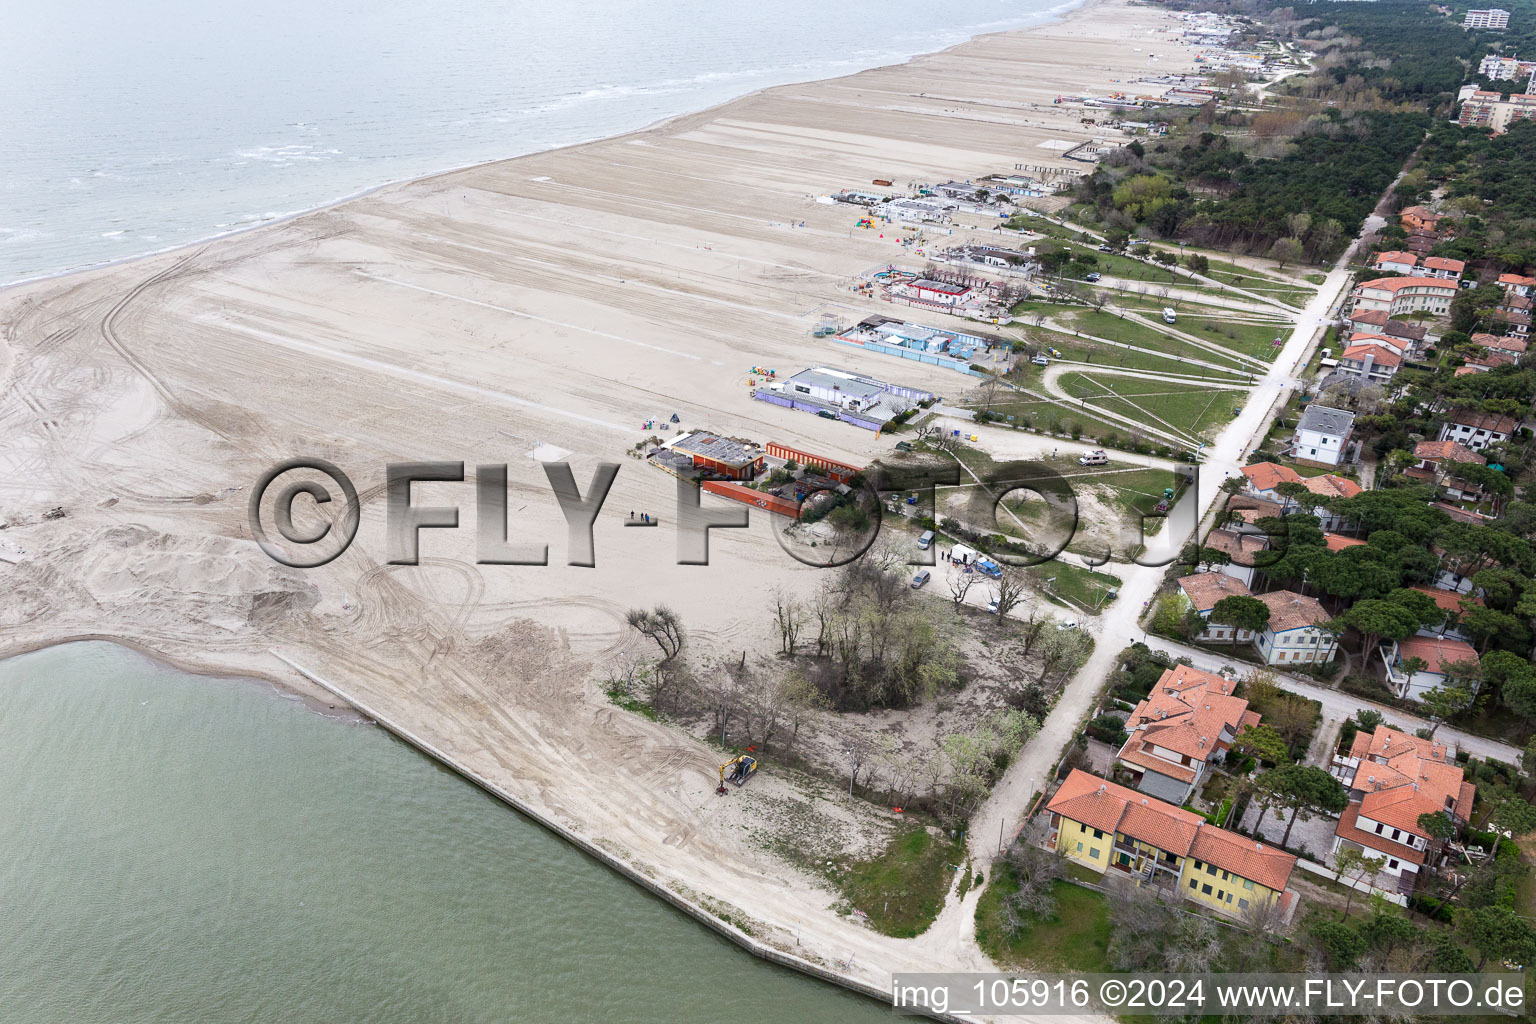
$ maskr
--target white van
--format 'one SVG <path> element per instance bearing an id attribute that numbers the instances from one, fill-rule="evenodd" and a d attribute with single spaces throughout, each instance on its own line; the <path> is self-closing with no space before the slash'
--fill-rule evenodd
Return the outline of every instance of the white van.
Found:
<path id="1" fill-rule="evenodd" d="M 923 550 L 927 550 L 932 544 L 935 539 L 935 532 L 930 530 L 922 533 L 917 541 L 917 546 Z"/>
<path id="2" fill-rule="evenodd" d="M 1176 313 L 1174 309 L 1170 307 L 1164 307 L 1162 311 L 1162 317 L 1165 322 L 1171 324 L 1175 323 L 1177 319 Z"/>
<path id="3" fill-rule="evenodd" d="M 1106 453 L 1102 450 L 1096 450 L 1079 457 L 1079 464 L 1084 466 L 1107 465 L 1109 461 Z"/>
<path id="4" fill-rule="evenodd" d="M 967 565 L 975 562 L 980 556 L 976 550 L 964 545 L 957 544 L 951 549 L 950 559 L 953 563 Z"/>

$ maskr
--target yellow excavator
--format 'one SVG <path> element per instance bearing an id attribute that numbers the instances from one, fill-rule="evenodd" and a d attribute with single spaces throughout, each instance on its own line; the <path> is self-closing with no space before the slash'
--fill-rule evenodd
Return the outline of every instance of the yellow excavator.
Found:
<path id="1" fill-rule="evenodd" d="M 749 755 L 741 755 L 719 767 L 719 784 L 716 790 L 716 794 L 725 795 L 728 791 L 724 784 L 728 781 L 739 788 L 756 773 L 759 764 L 755 758 Z"/>

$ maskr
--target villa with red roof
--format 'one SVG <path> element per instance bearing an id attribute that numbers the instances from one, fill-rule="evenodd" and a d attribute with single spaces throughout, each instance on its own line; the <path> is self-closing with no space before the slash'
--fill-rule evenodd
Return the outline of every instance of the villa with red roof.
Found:
<path id="1" fill-rule="evenodd" d="M 1473 409 L 1462 409 L 1451 412 L 1442 426 L 1437 440 L 1451 440 L 1459 442 L 1474 451 L 1481 451 L 1491 445 L 1508 439 L 1518 425 L 1512 416 L 1488 413 Z"/>
<path id="2" fill-rule="evenodd" d="M 1287 889 L 1297 858 L 1274 847 L 1210 825 L 1201 815 L 1075 769 L 1046 805 L 1050 823 L 1045 846 L 1096 872 L 1116 872 L 1136 882 L 1234 917 L 1273 908 L 1288 920 L 1296 906 L 1296 892 Z"/>
<path id="3" fill-rule="evenodd" d="M 1476 667 L 1481 663 L 1476 649 L 1464 641 L 1447 636 L 1429 637 L 1416 634 L 1401 641 L 1385 641 L 1378 647 L 1386 668 L 1386 682 L 1397 697 L 1418 700 L 1430 689 L 1444 686 L 1455 675 L 1466 677 L 1467 684 L 1475 692 L 1477 688 Z M 1414 658 L 1423 665 L 1410 673 L 1408 662 Z"/>
<path id="4" fill-rule="evenodd" d="M 1383 272 L 1407 275 L 1413 274 L 1418 264 L 1418 258 L 1414 253 L 1405 251 L 1388 251 L 1378 255 L 1373 263 L 1374 269 Z"/>
<path id="5" fill-rule="evenodd" d="M 1233 695 L 1235 684 L 1224 677 L 1180 665 L 1165 671 L 1144 700 L 1139 703 L 1125 724 L 1130 735 L 1116 758 L 1138 777 L 1137 790 L 1181 804 L 1193 795 L 1204 778 L 1209 763 L 1223 761 L 1231 744 L 1244 727 L 1257 725 L 1261 717 L 1248 709 L 1248 702 Z M 1205 576 L 1242 586 L 1222 575 L 1214 573 Z"/>
<path id="6" fill-rule="evenodd" d="M 1422 262 L 1422 272 L 1427 276 L 1454 280 L 1460 278 L 1465 270 L 1465 262 L 1457 259 L 1431 256 L 1426 258 Z"/>
<path id="7" fill-rule="evenodd" d="M 1324 529 L 1333 529 L 1342 524 L 1340 518 L 1322 505 L 1307 508 L 1305 502 L 1281 497 L 1277 487 L 1283 483 L 1298 483 L 1320 498 L 1350 498 L 1362 493 L 1360 485 L 1347 478 L 1332 474 L 1304 477 L 1288 466 L 1265 461 L 1244 467 L 1241 471 L 1245 479 L 1245 493 L 1263 500 L 1276 503 L 1287 509 L 1300 509 L 1318 518 Z"/>
<path id="8" fill-rule="evenodd" d="M 1482 501 L 1487 496 L 1480 485 L 1469 482 L 1457 475 L 1457 467 L 1464 465 L 1486 465 L 1486 459 L 1459 442 L 1444 440 L 1418 443 L 1412 453 L 1417 462 L 1415 466 L 1404 470 L 1404 475 L 1442 488 L 1445 495 L 1453 500 Z"/>
<path id="9" fill-rule="evenodd" d="M 1332 659 L 1337 650 L 1337 636 L 1321 627 L 1332 618 L 1313 597 L 1282 590 L 1256 595 L 1270 610 L 1268 627 L 1255 637 L 1255 646 L 1267 664 L 1283 666 L 1298 664 L 1324 664 Z"/>
<path id="10" fill-rule="evenodd" d="M 1349 791 L 1350 802 L 1336 827 L 1333 855 L 1347 846 L 1364 849 L 1369 855 L 1383 859 L 1382 873 L 1397 877 L 1400 892 L 1413 893 L 1422 869 L 1437 851 L 1435 842 L 1418 822 L 1421 814 L 1443 812 L 1459 823 L 1469 819 L 1476 788 L 1466 780 L 1460 767 L 1448 759 L 1445 745 L 1410 735 L 1383 725 L 1370 734 L 1358 732 L 1348 753 L 1335 754 L 1330 770 Z"/>
<path id="11" fill-rule="evenodd" d="M 1388 384 L 1402 365 L 1402 356 L 1390 348 L 1373 344 L 1363 343 L 1350 345 L 1340 354 L 1337 372 L 1377 384 Z"/>

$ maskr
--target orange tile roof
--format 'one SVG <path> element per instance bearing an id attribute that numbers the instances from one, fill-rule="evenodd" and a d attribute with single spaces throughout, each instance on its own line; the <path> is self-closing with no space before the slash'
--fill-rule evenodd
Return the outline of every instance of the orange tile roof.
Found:
<path id="1" fill-rule="evenodd" d="M 1136 741 L 1135 751 L 1152 744 L 1204 762 L 1236 734 L 1248 710 L 1248 702 L 1233 695 L 1235 684 L 1224 677 L 1179 664 L 1164 672 L 1147 696 L 1131 713 L 1126 724 L 1133 732 L 1128 748 Z"/>
<path id="2" fill-rule="evenodd" d="M 1446 279 L 1431 277 L 1407 276 L 1403 277 L 1375 279 L 1363 282 L 1357 286 L 1357 290 L 1370 289 L 1394 292 L 1412 287 L 1433 287 L 1453 290 L 1457 289 L 1455 283 Z"/>
<path id="3" fill-rule="evenodd" d="M 1335 552 L 1340 551 L 1346 548 L 1365 544 L 1366 541 L 1356 538 L 1347 537 L 1336 533 L 1324 532 L 1325 543 L 1328 550 Z"/>
<path id="4" fill-rule="evenodd" d="M 1193 857 L 1277 891 L 1285 890 L 1298 858 L 1274 847 L 1212 826 L 1200 829 L 1196 835 L 1190 853 Z"/>
<path id="5" fill-rule="evenodd" d="M 1309 491 L 1320 496 L 1349 498 L 1360 494 L 1363 490 L 1359 484 L 1346 478 L 1331 474 L 1326 474 L 1308 478 L 1302 481 Z"/>
<path id="6" fill-rule="evenodd" d="M 1413 451 L 1414 458 L 1431 461 L 1447 461 L 1459 463 L 1486 464 L 1486 459 L 1458 442 L 1450 440 L 1444 441 L 1422 442 L 1416 445 Z"/>
<path id="7" fill-rule="evenodd" d="M 1279 483 L 1286 482 L 1295 483 L 1303 481 L 1300 475 L 1292 468 L 1270 462 L 1264 462 L 1243 467 L 1242 473 L 1252 484 L 1256 490 L 1263 491 L 1273 490 Z"/>
<path id="8" fill-rule="evenodd" d="M 1144 735 L 1139 732 L 1129 737 L 1116 756 L 1120 760 L 1174 779 L 1186 784 L 1193 783 L 1197 777 L 1195 768 L 1168 761 L 1145 749 Z"/>
<path id="9" fill-rule="evenodd" d="M 1479 372 L 1479 370 L 1472 366 L 1463 366 L 1456 369 L 1453 376 L 1460 376 Z"/>
<path id="10" fill-rule="evenodd" d="M 1119 832 L 1178 856 L 1191 856 L 1280 892 L 1285 889 L 1297 859 L 1263 844 L 1207 824 L 1201 815 L 1075 769 L 1047 804 L 1047 811 L 1109 833 Z"/>
<path id="11" fill-rule="evenodd" d="M 1490 334 L 1477 334 L 1472 336 L 1472 342 L 1488 349 L 1523 354 L 1528 350 L 1528 340 L 1517 336 L 1497 336 Z"/>
<path id="12" fill-rule="evenodd" d="M 1472 646 L 1462 641 L 1444 637 L 1426 637 L 1412 636 L 1398 643 L 1398 654 L 1404 660 L 1413 657 L 1421 658 L 1426 664 L 1424 671 L 1432 673 L 1444 673 L 1446 666 L 1461 662 L 1479 663 L 1480 659 Z"/>
<path id="13" fill-rule="evenodd" d="M 1378 255 L 1373 264 L 1379 268 L 1382 263 L 1404 263 L 1411 267 L 1417 265 L 1418 257 L 1411 252 L 1399 251 L 1388 251 Z"/>
<path id="14" fill-rule="evenodd" d="M 1465 270 L 1465 261 L 1443 257 L 1428 257 L 1423 262 L 1423 266 L 1428 269 L 1444 270 L 1459 274 Z"/>
<path id="15" fill-rule="evenodd" d="M 1180 578 L 1177 583 L 1197 611 L 1205 612 L 1213 608 L 1217 601 L 1229 596 L 1252 596 L 1250 590 L 1242 581 L 1220 572 L 1210 572 L 1196 574 Z"/>
<path id="16" fill-rule="evenodd" d="M 1358 344 L 1363 344 L 1389 348 L 1400 355 L 1404 354 L 1408 347 L 1407 339 L 1373 332 L 1361 331 L 1354 331 L 1348 340 L 1348 344 L 1352 347 Z"/>
<path id="17" fill-rule="evenodd" d="M 1315 598 L 1280 589 L 1256 596 L 1270 608 L 1269 630 L 1277 632 L 1311 626 L 1330 621 L 1330 617 Z"/>
<path id="18" fill-rule="evenodd" d="M 1374 364 L 1386 366 L 1399 366 L 1402 360 L 1399 354 L 1382 346 L 1363 344 L 1351 346 L 1343 351 L 1340 358 L 1359 361 L 1363 362 L 1369 355 Z"/>
<path id="19" fill-rule="evenodd" d="M 1207 534 L 1204 546 L 1227 553 L 1233 564 L 1253 567 L 1255 553 L 1264 550 L 1270 541 L 1262 534 L 1240 533 L 1228 530 L 1214 529 Z"/>
<path id="20" fill-rule="evenodd" d="M 1448 414 L 1448 421 L 1457 425 L 1466 426 L 1475 429 L 1484 429 L 1495 432 L 1511 433 L 1516 425 L 1515 418 L 1505 415 L 1488 413 L 1472 409 L 1459 409 Z"/>
<path id="21" fill-rule="evenodd" d="M 1529 277 L 1511 273 L 1504 273 L 1499 276 L 1498 283 L 1503 286 L 1515 286 L 1536 287 L 1536 277 Z"/>
<path id="22" fill-rule="evenodd" d="M 1403 844 L 1361 829 L 1357 826 L 1357 819 L 1362 807 L 1359 803 L 1350 803 L 1342 814 L 1334 832 L 1342 838 L 1354 842 L 1368 849 L 1417 865 L 1423 863 L 1427 851 L 1418 850 Z"/>
<path id="23" fill-rule="evenodd" d="M 1422 593 L 1430 597 L 1440 608 L 1448 613 L 1459 613 L 1461 609 L 1461 603 L 1464 598 L 1470 603 L 1482 605 L 1481 599 L 1451 591 L 1421 586 L 1414 586 L 1409 589 Z"/>

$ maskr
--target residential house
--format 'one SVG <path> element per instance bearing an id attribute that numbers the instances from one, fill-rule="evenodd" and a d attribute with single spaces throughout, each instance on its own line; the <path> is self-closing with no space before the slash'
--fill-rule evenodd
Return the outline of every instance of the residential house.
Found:
<path id="1" fill-rule="evenodd" d="M 1260 716 L 1248 708 L 1248 702 L 1233 695 L 1236 683 L 1222 676 L 1181 665 L 1168 669 L 1134 710 L 1125 724 L 1130 734 L 1116 758 L 1138 777 L 1137 790 L 1181 805 L 1197 791 L 1210 764 L 1223 761 L 1231 744 L 1243 728 L 1259 724 Z M 1206 574 L 1223 580 L 1228 578 L 1216 573 Z"/>
<path id="2" fill-rule="evenodd" d="M 1416 737 L 1383 725 L 1370 734 L 1358 731 L 1347 754 L 1335 755 L 1330 770 L 1349 792 L 1350 802 L 1337 823 L 1332 851 L 1335 857 L 1345 847 L 1354 847 L 1382 860 L 1382 872 L 1397 879 L 1399 892 L 1413 893 L 1421 871 L 1437 850 L 1436 843 L 1418 821 L 1424 813 L 1444 812 L 1459 824 L 1467 821 L 1475 798 L 1475 787 L 1465 780 L 1463 770 L 1449 759 L 1445 745 Z"/>
<path id="3" fill-rule="evenodd" d="M 1241 471 L 1245 479 L 1244 492 L 1271 501 L 1283 504 L 1287 500 L 1281 497 L 1277 489 L 1280 483 L 1301 483 L 1303 479 L 1292 467 L 1270 462 L 1252 464 L 1244 467 Z"/>
<path id="4" fill-rule="evenodd" d="M 1422 262 L 1422 275 L 1451 280 L 1458 280 L 1465 271 L 1465 261 L 1444 257 L 1426 257 Z"/>
<path id="5" fill-rule="evenodd" d="M 1522 275 L 1510 273 L 1502 273 L 1497 281 L 1498 285 L 1507 292 L 1511 292 L 1523 296 L 1530 297 L 1536 289 L 1536 277 Z"/>
<path id="6" fill-rule="evenodd" d="M 1255 646 L 1266 663 L 1283 667 L 1298 664 L 1322 664 L 1331 660 L 1337 650 L 1337 638 L 1321 626 L 1331 620 L 1316 598 L 1282 590 L 1256 595 L 1270 610 L 1268 626 L 1255 638 Z"/>
<path id="7" fill-rule="evenodd" d="M 1382 272 L 1397 273 L 1407 276 L 1412 275 L 1418 264 L 1418 258 L 1414 253 L 1403 251 L 1389 251 L 1378 255 L 1373 264 L 1374 269 Z"/>
<path id="8" fill-rule="evenodd" d="M 1519 364 L 1523 360 L 1528 348 L 1528 339 L 1517 336 L 1499 336 L 1488 333 L 1476 333 L 1471 336 L 1472 343 L 1484 349 L 1488 357 L 1499 361 L 1494 365 L 1503 365 L 1507 363 Z"/>
<path id="9" fill-rule="evenodd" d="M 1279 518 L 1285 514 L 1287 508 L 1281 503 L 1239 494 L 1228 499 L 1227 508 L 1232 520 L 1227 528 L 1246 535 L 1262 534 L 1256 524 L 1263 519 Z"/>
<path id="10" fill-rule="evenodd" d="M 1402 356 L 1390 348 L 1373 344 L 1353 344 L 1344 350 L 1339 357 L 1338 373 L 1383 386 L 1389 385 L 1402 363 Z"/>
<path id="11" fill-rule="evenodd" d="M 1469 640 L 1469 636 L 1461 632 L 1459 619 L 1464 603 L 1479 605 L 1483 603 L 1480 598 L 1443 589 L 1418 586 L 1409 588 L 1427 596 L 1434 601 L 1444 616 L 1440 622 L 1427 624 L 1419 629 L 1416 635 L 1426 637 L 1446 637 L 1458 640 Z"/>
<path id="12" fill-rule="evenodd" d="M 1492 414 L 1470 409 L 1461 409 L 1450 412 L 1440 430 L 1437 440 L 1449 440 L 1456 441 L 1477 452 L 1483 451 L 1491 445 L 1508 440 L 1517 425 L 1513 416 Z"/>
<path id="13" fill-rule="evenodd" d="M 1435 232 L 1443 215 L 1435 213 L 1420 205 L 1415 205 L 1406 208 L 1400 212 L 1400 223 L 1404 231 L 1410 234 L 1417 232 Z"/>
<path id="14" fill-rule="evenodd" d="M 1344 319 L 1350 331 L 1400 339 L 1407 344 L 1409 350 L 1417 349 L 1426 339 L 1428 329 L 1420 325 L 1392 319 L 1388 311 L 1355 309 Z M 1354 343 L 1359 337 L 1351 337 L 1349 342 Z M 1408 355 L 1408 350 L 1399 354 Z"/>
<path id="15" fill-rule="evenodd" d="M 1405 470 L 1404 475 L 1442 488 L 1445 495 L 1452 499 L 1479 502 L 1488 496 L 1482 488 L 1459 477 L 1456 471 L 1460 465 L 1486 465 L 1486 459 L 1456 441 L 1422 442 L 1416 445 L 1412 453 L 1418 461 L 1416 465 Z"/>
<path id="16" fill-rule="evenodd" d="M 1505 291 L 1503 298 L 1491 315 L 1493 322 L 1503 325 L 1504 333 L 1522 337 L 1528 334 L 1532 317 L 1533 297 L 1521 294 L 1511 288 Z"/>
<path id="17" fill-rule="evenodd" d="M 1258 554 L 1269 546 L 1269 538 L 1262 534 L 1242 533 L 1226 529 L 1213 529 L 1207 535 L 1203 546 L 1224 552 L 1230 561 L 1213 566 L 1215 571 L 1233 578 L 1247 586 L 1252 586 L 1257 570 Z"/>
<path id="18" fill-rule="evenodd" d="M 1324 529 L 1333 529 L 1342 524 L 1342 519 L 1322 505 L 1311 506 L 1304 500 L 1283 498 L 1277 490 L 1281 483 L 1298 483 L 1320 498 L 1348 498 L 1359 494 L 1362 488 L 1352 480 L 1332 474 L 1304 478 L 1289 466 L 1266 462 L 1246 466 L 1241 470 L 1245 478 L 1244 494 L 1281 506 L 1281 511 L 1301 510 L 1316 517 Z"/>
<path id="19" fill-rule="evenodd" d="M 1427 637 L 1416 634 L 1401 641 L 1388 641 L 1381 644 L 1379 650 L 1386 668 L 1386 682 L 1398 697 L 1419 700 L 1427 690 L 1445 685 L 1454 672 L 1454 667 L 1465 664 L 1478 665 L 1481 661 L 1474 647 L 1463 641 L 1449 637 Z M 1422 660 L 1424 667 L 1410 673 L 1406 663 L 1413 658 Z"/>
<path id="20" fill-rule="evenodd" d="M 1441 315 L 1447 313 L 1458 289 L 1455 282 L 1431 276 L 1409 276 L 1405 277 L 1382 278 L 1361 282 L 1352 293 L 1353 309 L 1385 311 L 1391 316 L 1420 311 Z"/>
<path id="21" fill-rule="evenodd" d="M 1274 907 L 1287 917 L 1294 912 L 1296 895 L 1287 889 L 1296 858 L 1277 849 L 1205 823 L 1203 816 L 1075 769 L 1046 805 L 1050 826 L 1046 846 L 1097 872 L 1115 871 L 1199 905 L 1236 917 L 1254 908 Z"/>
<path id="22" fill-rule="evenodd" d="M 1345 458 L 1354 420 L 1353 412 L 1329 408 L 1313 403 L 1307 406 L 1298 423 L 1291 443 L 1290 454 L 1295 459 L 1316 464 L 1339 465 Z"/>
<path id="23" fill-rule="evenodd" d="M 1234 596 L 1249 597 L 1253 596 L 1247 585 L 1235 577 L 1219 572 L 1207 572 L 1179 578 L 1177 584 L 1181 592 L 1189 601 L 1193 609 L 1208 621 L 1207 627 L 1196 639 L 1202 641 L 1234 642 L 1234 627 L 1209 622 L 1209 617 L 1216 603 L 1223 598 Z M 1254 632 L 1246 629 L 1236 629 L 1235 642 L 1248 643 L 1253 640 Z"/>

